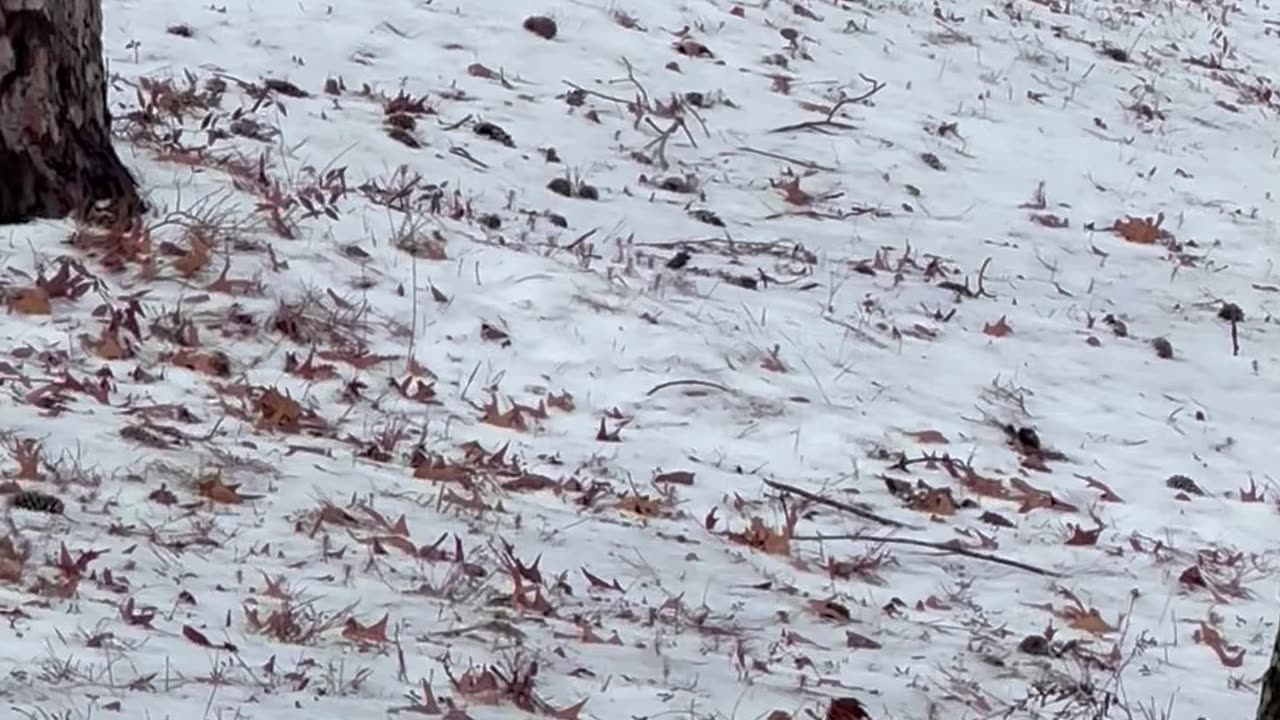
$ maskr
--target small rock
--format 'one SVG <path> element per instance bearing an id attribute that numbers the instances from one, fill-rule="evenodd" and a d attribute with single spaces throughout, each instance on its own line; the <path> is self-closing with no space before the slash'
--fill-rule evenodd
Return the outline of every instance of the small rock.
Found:
<path id="1" fill-rule="evenodd" d="M 504 129 L 493 123 L 481 121 L 477 123 L 473 128 L 475 134 L 502 144 L 508 147 L 515 147 L 513 139 Z"/>
<path id="2" fill-rule="evenodd" d="M 1225 321 L 1236 323 L 1244 321 L 1245 317 L 1243 310 L 1237 304 L 1228 302 L 1224 302 L 1218 313 L 1218 317 Z"/>
<path id="3" fill-rule="evenodd" d="M 696 209 L 688 212 L 692 218 L 700 222 L 717 227 L 725 227 L 725 223 L 713 212 L 706 209 Z"/>
<path id="4" fill-rule="evenodd" d="M 1028 635 L 1021 640 L 1018 646 L 1019 651 L 1030 655 L 1041 656 L 1046 656 L 1050 655 L 1050 647 L 1049 642 L 1043 635 Z"/>
<path id="5" fill-rule="evenodd" d="M 1118 337 L 1128 337 L 1128 326 L 1121 320 L 1108 313 L 1103 319 L 1103 323 L 1111 327 L 1114 334 Z"/>
<path id="6" fill-rule="evenodd" d="M 1184 475 L 1176 474 L 1169 477 L 1166 481 L 1166 486 L 1170 488 L 1178 491 L 1201 496 L 1206 495 L 1205 491 L 1199 487 L 1195 481 Z"/>
<path id="7" fill-rule="evenodd" d="M 547 40 L 551 40 L 557 35 L 558 29 L 556 22 L 548 16 L 529 16 L 524 20 L 523 25 L 524 29 L 541 37 Z"/>
<path id="8" fill-rule="evenodd" d="M 19 509 L 50 514 L 64 514 L 64 502 L 56 497 L 39 491 L 27 490 L 16 493 L 11 499 L 12 506 Z"/>
<path id="9" fill-rule="evenodd" d="M 569 180 L 563 177 L 556 177 L 550 181 L 546 187 L 549 190 L 565 197 L 572 197 L 573 193 L 573 187 Z"/>
<path id="10" fill-rule="evenodd" d="M 1173 347 L 1170 341 L 1163 337 L 1157 337 L 1150 342 L 1155 351 L 1157 356 L 1162 359 L 1172 359 L 1174 355 Z"/>
<path id="11" fill-rule="evenodd" d="M 1038 435 L 1035 430 L 1029 427 L 1022 427 L 1017 429 L 1016 434 L 1017 439 L 1024 449 L 1031 451 L 1036 451 L 1042 448 Z"/>
<path id="12" fill-rule="evenodd" d="M 586 200 L 599 200 L 599 192 L 597 188 L 591 185 L 583 183 L 585 184 L 580 184 L 577 190 L 577 197 Z"/>
<path id="13" fill-rule="evenodd" d="M 384 123 L 390 127 L 394 127 L 401 128 L 405 130 L 412 130 L 416 129 L 416 120 L 412 115 L 402 112 L 398 112 L 385 116 Z"/>

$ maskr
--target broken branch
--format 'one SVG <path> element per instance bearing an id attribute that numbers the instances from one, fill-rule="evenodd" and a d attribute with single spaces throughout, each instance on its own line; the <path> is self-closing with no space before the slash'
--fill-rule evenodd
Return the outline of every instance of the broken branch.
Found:
<path id="1" fill-rule="evenodd" d="M 824 120 L 808 121 L 777 127 L 768 132 L 773 133 L 787 132 L 799 130 L 815 130 L 823 133 L 827 129 L 851 130 L 856 128 L 850 124 L 839 122 L 834 119 L 839 110 L 846 105 L 862 102 L 870 98 L 882 90 L 887 84 L 861 74 L 861 78 L 872 86 L 868 91 L 853 97 L 842 97 L 830 108 Z"/>
<path id="2" fill-rule="evenodd" d="M 1061 574 L 1018 561 L 991 554 L 981 553 L 963 547 L 957 544 L 936 542 L 907 538 L 898 538 L 856 534 L 834 535 L 820 535 L 806 536 L 794 535 L 789 539 L 799 541 L 814 541 L 845 540 L 917 546 L 935 549 L 948 553 L 957 554 L 1019 569 L 1045 576 L 1062 577 Z"/>
<path id="3" fill-rule="evenodd" d="M 792 485 L 771 480 L 763 479 L 765 484 L 777 490 L 795 495 L 832 508 L 890 527 L 920 529 L 901 522 L 887 518 L 865 509 L 859 508 L 853 505 L 819 495 Z"/>

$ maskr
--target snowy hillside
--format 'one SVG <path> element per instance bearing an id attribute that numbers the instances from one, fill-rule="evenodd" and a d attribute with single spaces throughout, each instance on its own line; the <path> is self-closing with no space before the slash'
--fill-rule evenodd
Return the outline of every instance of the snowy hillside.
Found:
<path id="1" fill-rule="evenodd" d="M 490 718 L 756 720 L 1251 717 L 1275 632 L 1280 487 L 1274 479 L 1280 362 L 1272 315 L 1280 301 L 1274 197 L 1280 16 L 1256 4 L 1059 2 L 541 2 L 498 0 L 171 3 L 103 0 L 116 135 L 154 206 L 147 231 L 124 234 L 60 223 L 5 227 L 4 470 L 9 530 L 0 544 L 0 608 L 9 626 L 0 650 L 4 705 L 23 718 Z"/>

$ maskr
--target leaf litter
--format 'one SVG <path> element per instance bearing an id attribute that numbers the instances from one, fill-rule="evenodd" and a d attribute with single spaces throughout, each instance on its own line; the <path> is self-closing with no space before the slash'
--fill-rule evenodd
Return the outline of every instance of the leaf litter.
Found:
<path id="1" fill-rule="evenodd" d="M 1272 576 L 1268 421 L 1251 386 L 1268 371 L 1258 322 L 1269 287 L 1255 277 L 1270 215 L 1263 147 L 1268 128 L 1230 108 L 1272 106 L 1265 61 L 1276 49 L 1263 24 L 1175 6 L 1110 18 L 1138 44 L 1081 75 L 1022 52 L 1004 72 L 1034 91 L 980 97 L 981 115 L 1013 133 L 995 143 L 969 114 L 980 63 L 955 56 L 938 80 L 938 46 L 1002 47 L 1027 33 L 1048 56 L 1070 56 L 1105 28 L 1081 8 L 1031 4 L 974 17 L 930 7 L 784 6 L 785 21 L 749 4 L 694 18 L 673 3 L 533 16 L 484 0 L 430 19 L 447 44 L 422 45 L 422 8 L 316 14 L 298 6 L 214 8 L 220 24 L 272 33 L 270 48 L 219 39 L 219 70 L 191 59 L 213 46 L 194 4 L 181 27 L 120 3 L 104 3 L 106 47 L 137 47 L 155 64 L 113 64 L 113 128 L 156 206 L 144 223 L 103 227 L 32 223 L 0 279 L 14 333 L 0 365 L 9 400 L 1 492 L 11 524 L 0 546 L 1 611 L 21 634 L 9 650 L 34 687 L 11 704 L 33 717 L 73 714 L 92 704 L 132 715 L 230 714 L 250 702 L 258 715 L 407 713 L 481 719 L 514 711 L 569 720 L 627 713 L 652 718 L 677 707 L 775 720 L 1119 712 L 1117 697 L 1082 677 L 1122 678 L 1128 697 L 1164 697 L 1176 686 L 1179 714 L 1251 711 L 1233 676 L 1257 677 L 1270 649 L 1263 586 Z M 847 38 L 872 31 L 900 50 L 892 62 Z M 1158 75 L 1159 90 L 1127 76 L 1139 57 Z M 1253 72 L 1215 70 L 1218 44 Z M 1187 23 L 1205 26 L 1204 41 L 1167 35 Z M 944 29 L 921 33 L 909 17 L 926 12 Z M 73 646 L 82 642 L 128 661 L 111 664 Z M 850 61 L 867 75 L 832 83 Z M 1154 51 L 1176 42 L 1193 62 Z M 1209 105 L 1183 86 L 1221 95 Z M 424 61 L 444 80 L 421 80 Z M 856 159 L 832 149 L 854 140 Z"/>

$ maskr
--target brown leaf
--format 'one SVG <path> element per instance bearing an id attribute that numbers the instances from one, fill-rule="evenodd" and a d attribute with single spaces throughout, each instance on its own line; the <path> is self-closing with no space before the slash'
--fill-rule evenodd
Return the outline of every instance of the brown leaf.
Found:
<path id="1" fill-rule="evenodd" d="M 814 201 L 814 197 L 809 193 L 800 188 L 800 180 L 799 176 L 795 176 L 790 180 L 779 184 L 774 187 L 781 190 L 784 201 L 790 204 L 802 207 L 812 205 Z"/>
<path id="2" fill-rule="evenodd" d="M 193 233 L 190 239 L 190 249 L 184 255 L 173 262 L 174 267 L 185 278 L 190 278 L 206 267 L 211 258 L 211 245 L 198 233 Z"/>
<path id="3" fill-rule="evenodd" d="M 11 312 L 30 315 L 51 315 L 51 303 L 49 293 L 42 287 L 31 287 L 19 290 L 10 296 L 8 304 Z"/>
<path id="4" fill-rule="evenodd" d="M 1077 525 L 1068 525 L 1072 530 L 1072 534 L 1066 540 L 1064 544 L 1072 546 L 1089 546 L 1096 545 L 1098 541 L 1102 527 L 1087 530 Z"/>
<path id="5" fill-rule="evenodd" d="M 1223 666 L 1233 668 L 1242 666 L 1246 651 L 1242 648 L 1226 643 L 1216 629 L 1201 620 L 1200 627 L 1193 634 L 1194 640 L 1210 647 L 1218 657 Z"/>
<path id="6" fill-rule="evenodd" d="M 371 625 L 363 626 L 353 618 L 348 618 L 342 632 L 342 637 L 351 641 L 363 644 L 384 644 L 389 642 L 386 632 L 390 614 L 384 614 L 383 618 Z"/>
<path id="7" fill-rule="evenodd" d="M 790 545 L 788 535 L 768 527 L 760 516 L 752 517 L 749 527 L 741 532 L 726 531 L 724 535 L 731 540 L 767 553 L 775 555 L 789 555 Z"/>
<path id="8" fill-rule="evenodd" d="M 1240 499 L 1242 502 L 1251 503 L 1264 502 L 1265 498 L 1265 494 L 1259 492 L 1256 483 L 1252 477 L 1250 479 L 1250 487 L 1247 489 L 1241 489 L 1240 494 Z"/>
<path id="9" fill-rule="evenodd" d="M 191 642 L 202 647 L 209 648 L 214 648 L 213 644 L 202 632 L 189 625 L 183 625 L 182 630 L 183 636 Z"/>
<path id="10" fill-rule="evenodd" d="M 908 507 L 918 511 L 940 516 L 948 516 L 956 514 L 957 505 L 949 488 L 933 488 L 917 494 L 909 502 Z"/>
<path id="11" fill-rule="evenodd" d="M 1136 244 L 1154 244 L 1165 236 L 1165 232 L 1160 227 L 1165 216 L 1161 213 L 1154 218 L 1137 218 L 1130 216 L 1114 221 L 1111 230 L 1127 241 Z"/>
<path id="12" fill-rule="evenodd" d="M 1107 484 L 1088 476 L 1077 475 L 1076 477 L 1085 480 L 1089 487 L 1101 491 L 1101 499 L 1106 502 L 1120 503 L 1124 502 Z"/>
<path id="13" fill-rule="evenodd" d="M 825 716 L 825 720 L 871 720 L 861 702 L 853 697 L 833 698 Z"/>
<path id="14" fill-rule="evenodd" d="M 659 474 L 653 480 L 654 484 L 676 484 L 689 486 L 693 485 L 695 476 L 693 472 L 685 471 L 672 471 Z"/>
<path id="15" fill-rule="evenodd" d="M 28 556 L 22 552 L 15 546 L 12 537 L 7 536 L 0 539 L 0 582 L 17 583 L 21 581 Z"/>
<path id="16" fill-rule="evenodd" d="M 822 619 L 839 624 L 847 624 L 853 619 L 848 608 L 842 604 L 831 600 L 811 600 L 809 604 L 811 609 Z"/>
<path id="17" fill-rule="evenodd" d="M 572 395 L 566 391 L 558 395 L 554 394 L 549 394 L 545 401 L 547 406 L 559 409 L 565 412 L 573 412 L 576 407 Z"/>
<path id="18" fill-rule="evenodd" d="M 1097 635 L 1102 635 L 1117 630 L 1104 620 L 1096 608 L 1091 608 L 1084 610 L 1068 607 L 1061 614 L 1070 627 Z"/>
<path id="19" fill-rule="evenodd" d="M 291 374 L 312 382 L 330 380 L 338 377 L 338 373 L 333 364 L 315 364 L 316 351 L 313 347 L 305 361 L 300 363 L 296 355 L 292 352 L 286 353 L 285 362 L 285 371 Z"/>
<path id="20" fill-rule="evenodd" d="M 601 417 L 599 427 L 595 439 L 601 442 L 621 442 L 620 434 L 621 424 L 617 429 L 610 431 L 606 428 L 605 418 Z"/>
<path id="21" fill-rule="evenodd" d="M 191 350 L 182 350 L 164 357 L 170 362 L 180 367 L 215 377 L 225 378 L 231 375 L 231 366 L 229 357 L 224 353 L 217 351 L 202 353 Z"/>
<path id="22" fill-rule="evenodd" d="M 242 495 L 239 491 L 240 484 L 227 484 L 223 482 L 220 473 L 213 473 L 199 480 L 197 484 L 198 494 L 216 503 L 227 504 L 240 504 L 247 500 L 260 499 L 261 496 L 250 496 Z"/>
<path id="23" fill-rule="evenodd" d="M 1032 220 L 1038 224 L 1049 228 L 1058 229 L 1066 228 L 1070 227 L 1070 220 L 1050 213 L 1038 213 L 1031 216 Z"/>
<path id="24" fill-rule="evenodd" d="M 882 644 L 868 637 L 852 631 L 846 631 L 846 647 L 856 649 L 878 649 L 882 648 Z"/>
<path id="25" fill-rule="evenodd" d="M 259 424 L 266 427 L 281 429 L 287 432 L 294 431 L 298 428 L 303 412 L 301 405 L 291 398 L 269 387 L 258 399 L 256 404 L 260 415 Z"/>
<path id="26" fill-rule="evenodd" d="M 949 441 L 947 437 L 940 432 L 935 430 L 921 430 L 923 431 L 906 432 L 905 434 L 922 444 L 947 444 Z"/>
<path id="27" fill-rule="evenodd" d="M 979 517 L 979 521 L 998 527 L 1017 527 L 1014 523 L 1006 518 L 996 513 L 990 511 L 986 511 Z"/>
<path id="28" fill-rule="evenodd" d="M 623 589 L 616 579 L 609 583 L 591 573 L 584 567 L 580 569 L 590 584 L 594 588 L 623 592 Z"/>
<path id="29" fill-rule="evenodd" d="M 530 423 L 524 418 L 524 413 L 518 405 L 504 412 L 499 412 L 497 399 L 495 395 L 483 408 L 484 414 L 479 420 L 483 423 L 501 428 L 519 431 L 527 431 Z"/>
<path id="30" fill-rule="evenodd" d="M 1013 330 L 1007 321 L 1006 316 L 1002 316 L 996 322 L 984 324 L 983 333 L 993 337 L 1002 338 L 1012 334 Z"/>
<path id="31" fill-rule="evenodd" d="M 761 367 L 766 370 L 777 373 L 787 373 L 787 368 L 779 358 L 780 346 L 775 344 L 768 352 L 761 362 Z"/>

